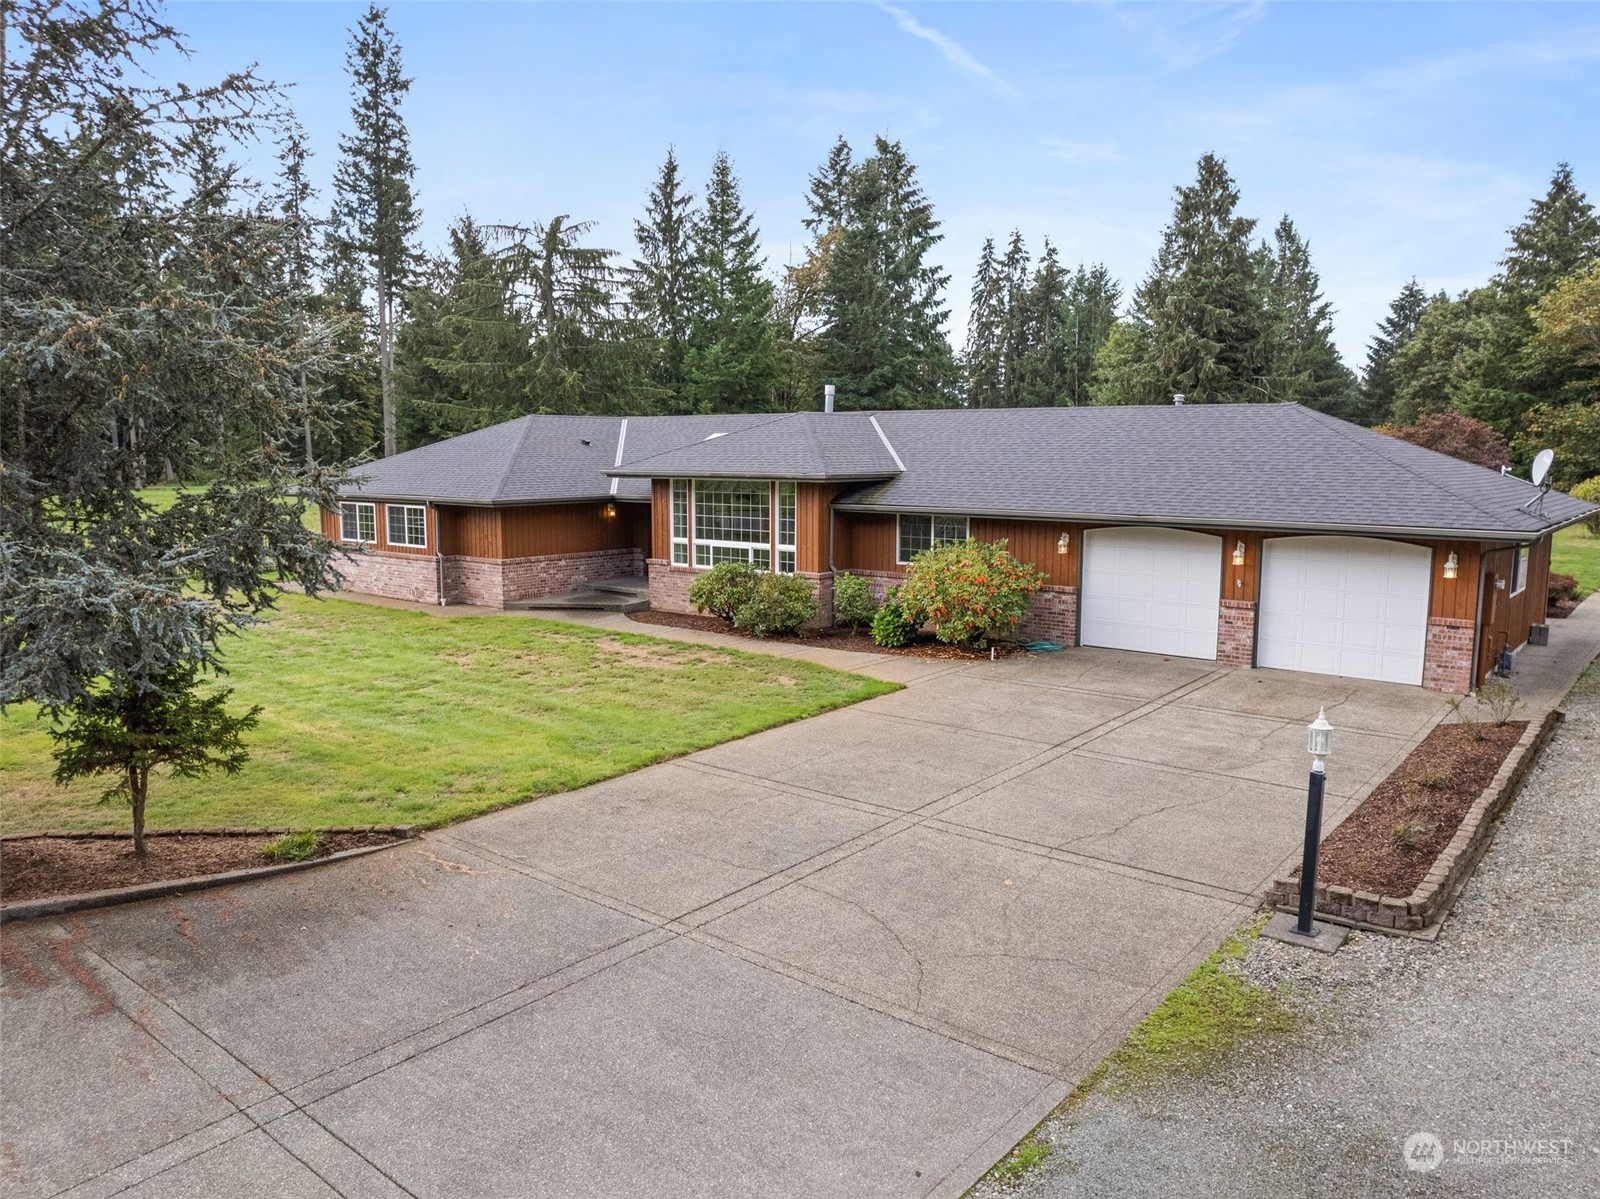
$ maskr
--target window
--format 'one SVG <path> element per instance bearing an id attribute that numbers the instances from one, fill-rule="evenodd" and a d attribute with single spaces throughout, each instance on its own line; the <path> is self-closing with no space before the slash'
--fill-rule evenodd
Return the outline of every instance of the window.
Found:
<path id="1" fill-rule="evenodd" d="M 387 505 L 387 540 L 390 545 L 422 547 L 427 546 L 427 530 L 426 509 L 421 506 L 395 505 Z"/>
<path id="2" fill-rule="evenodd" d="M 694 565 L 701 567 L 711 567 L 727 561 L 747 561 L 760 570 L 771 570 L 771 527 L 772 491 L 770 483 L 714 480 L 697 480 L 694 486 L 693 516 L 694 538 Z"/>
<path id="3" fill-rule="evenodd" d="M 1529 546 L 1523 545 L 1517 547 L 1514 555 L 1511 594 L 1516 595 L 1523 591 L 1527 584 Z"/>
<path id="4" fill-rule="evenodd" d="M 375 504 L 370 503 L 342 502 L 340 508 L 341 540 L 348 542 L 370 543 L 376 540 Z"/>
<path id="5" fill-rule="evenodd" d="M 898 563 L 909 564 L 916 554 L 939 545 L 968 540 L 969 520 L 965 516 L 902 514 L 898 518 Z"/>
<path id="6" fill-rule="evenodd" d="M 687 565 L 689 561 L 689 524 L 690 498 L 689 483 L 685 480 L 671 480 L 671 562 L 676 565 Z"/>
<path id="7" fill-rule="evenodd" d="M 796 485 L 793 481 L 777 483 L 778 511 L 778 531 L 777 544 L 779 573 L 793 574 L 796 569 Z"/>

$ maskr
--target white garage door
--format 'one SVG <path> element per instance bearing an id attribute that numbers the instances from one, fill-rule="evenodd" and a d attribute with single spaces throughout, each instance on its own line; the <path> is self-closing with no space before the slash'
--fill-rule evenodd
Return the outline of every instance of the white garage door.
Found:
<path id="1" fill-rule="evenodd" d="M 1221 570 L 1221 538 L 1209 535 L 1162 528 L 1091 529 L 1083 537 L 1081 644 L 1208 659 L 1216 658 Z"/>
<path id="2" fill-rule="evenodd" d="M 1257 665 L 1261 666 L 1413 684 L 1422 682 L 1432 556 L 1426 547 L 1375 539 L 1329 536 L 1277 538 L 1265 540 L 1258 619 Z"/>

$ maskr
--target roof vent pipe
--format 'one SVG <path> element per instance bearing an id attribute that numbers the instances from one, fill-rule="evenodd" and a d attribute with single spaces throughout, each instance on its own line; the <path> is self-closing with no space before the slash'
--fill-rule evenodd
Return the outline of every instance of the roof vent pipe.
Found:
<path id="1" fill-rule="evenodd" d="M 1174 406 L 1183 406 L 1187 400 L 1183 393 L 1173 394 L 1172 401 Z"/>
<path id="2" fill-rule="evenodd" d="M 824 413 L 833 413 L 834 411 L 836 388 L 834 384 L 826 384 L 824 390 Z"/>

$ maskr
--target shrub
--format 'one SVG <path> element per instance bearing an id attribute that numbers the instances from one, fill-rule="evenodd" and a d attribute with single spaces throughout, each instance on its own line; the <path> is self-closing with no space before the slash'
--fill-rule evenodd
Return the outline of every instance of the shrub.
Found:
<path id="1" fill-rule="evenodd" d="M 1553 604 L 1577 599 L 1578 587 L 1576 579 L 1570 575 L 1552 572 L 1549 576 L 1548 585 L 1548 603 Z"/>
<path id="2" fill-rule="evenodd" d="M 736 611 L 753 597 L 761 574 L 747 562 L 724 562 L 698 577 L 688 589 L 688 598 L 701 613 L 708 612 L 721 619 L 733 622 Z"/>
<path id="3" fill-rule="evenodd" d="M 939 640 L 952 644 L 974 644 L 991 631 L 1005 632 L 1015 627 L 1044 581 L 1044 573 L 1009 554 L 1006 541 L 984 542 L 970 539 L 965 542 L 940 545 L 916 555 L 897 597 L 906 619 L 916 624 L 931 623 Z"/>
<path id="4" fill-rule="evenodd" d="M 1436 765 L 1422 768 L 1414 773 L 1408 781 L 1414 781 L 1418 786 L 1429 789 L 1440 789 L 1450 780 L 1451 772 L 1446 766 Z"/>
<path id="5" fill-rule="evenodd" d="M 848 573 L 835 574 L 833 586 L 834 624 L 847 626 L 853 631 L 863 625 L 872 625 L 879 607 L 866 580 Z"/>
<path id="6" fill-rule="evenodd" d="M 262 849 L 263 856 L 275 862 L 296 862 L 310 860 L 315 854 L 320 844 L 320 836 L 316 831 L 306 830 L 286 834 Z"/>
<path id="7" fill-rule="evenodd" d="M 918 627 L 906 618 L 899 603 L 896 588 L 874 615 L 871 626 L 871 635 L 878 645 L 888 648 L 900 648 L 910 644 L 916 633 Z"/>
<path id="8" fill-rule="evenodd" d="M 1591 503 L 1600 505 L 1600 474 L 1581 482 L 1573 487 L 1570 493 L 1573 497 Z M 1596 511 L 1585 518 L 1582 523 L 1591 536 L 1600 537 L 1600 511 Z"/>
<path id="9" fill-rule="evenodd" d="M 1432 825 L 1428 821 L 1416 818 L 1407 818 L 1395 823 L 1393 830 L 1393 838 L 1397 847 L 1404 849 L 1420 848 L 1432 832 Z"/>
<path id="10" fill-rule="evenodd" d="M 790 575 L 763 573 L 757 576 L 749 595 L 739 605 L 733 615 L 733 626 L 761 637 L 794 633 L 817 615 L 818 607 L 812 584 L 806 579 Z"/>
<path id="11" fill-rule="evenodd" d="M 1500 679 L 1493 679 L 1480 686 L 1477 695 L 1479 704 L 1490 712 L 1495 724 L 1503 726 L 1508 723 L 1523 705 L 1523 701 L 1516 689 L 1509 683 Z"/>

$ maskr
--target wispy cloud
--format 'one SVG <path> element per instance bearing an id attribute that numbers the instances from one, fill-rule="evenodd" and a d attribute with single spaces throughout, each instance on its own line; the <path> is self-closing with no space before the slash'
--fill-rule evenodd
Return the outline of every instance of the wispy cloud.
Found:
<path id="1" fill-rule="evenodd" d="M 1244 0 L 1236 3 L 1206 3 L 1139 5 L 1116 4 L 1111 9 L 1123 27 L 1146 36 L 1152 50 L 1170 71 L 1184 70 L 1224 52 L 1251 25 L 1261 17 L 1265 9 L 1265 0 Z"/>
<path id="2" fill-rule="evenodd" d="M 1040 142 L 1046 154 L 1053 158 L 1072 163 L 1095 162 L 1117 162 L 1124 157 L 1116 141 L 1080 141 L 1046 136 Z"/>
<path id="3" fill-rule="evenodd" d="M 1014 100 L 1022 98 L 1017 89 L 1001 78 L 988 66 L 977 59 L 956 40 L 943 32 L 924 25 L 903 8 L 879 2 L 878 7 L 893 18 L 900 29 L 909 35 L 929 43 L 937 48 L 951 67 L 980 81 L 999 94 Z"/>

